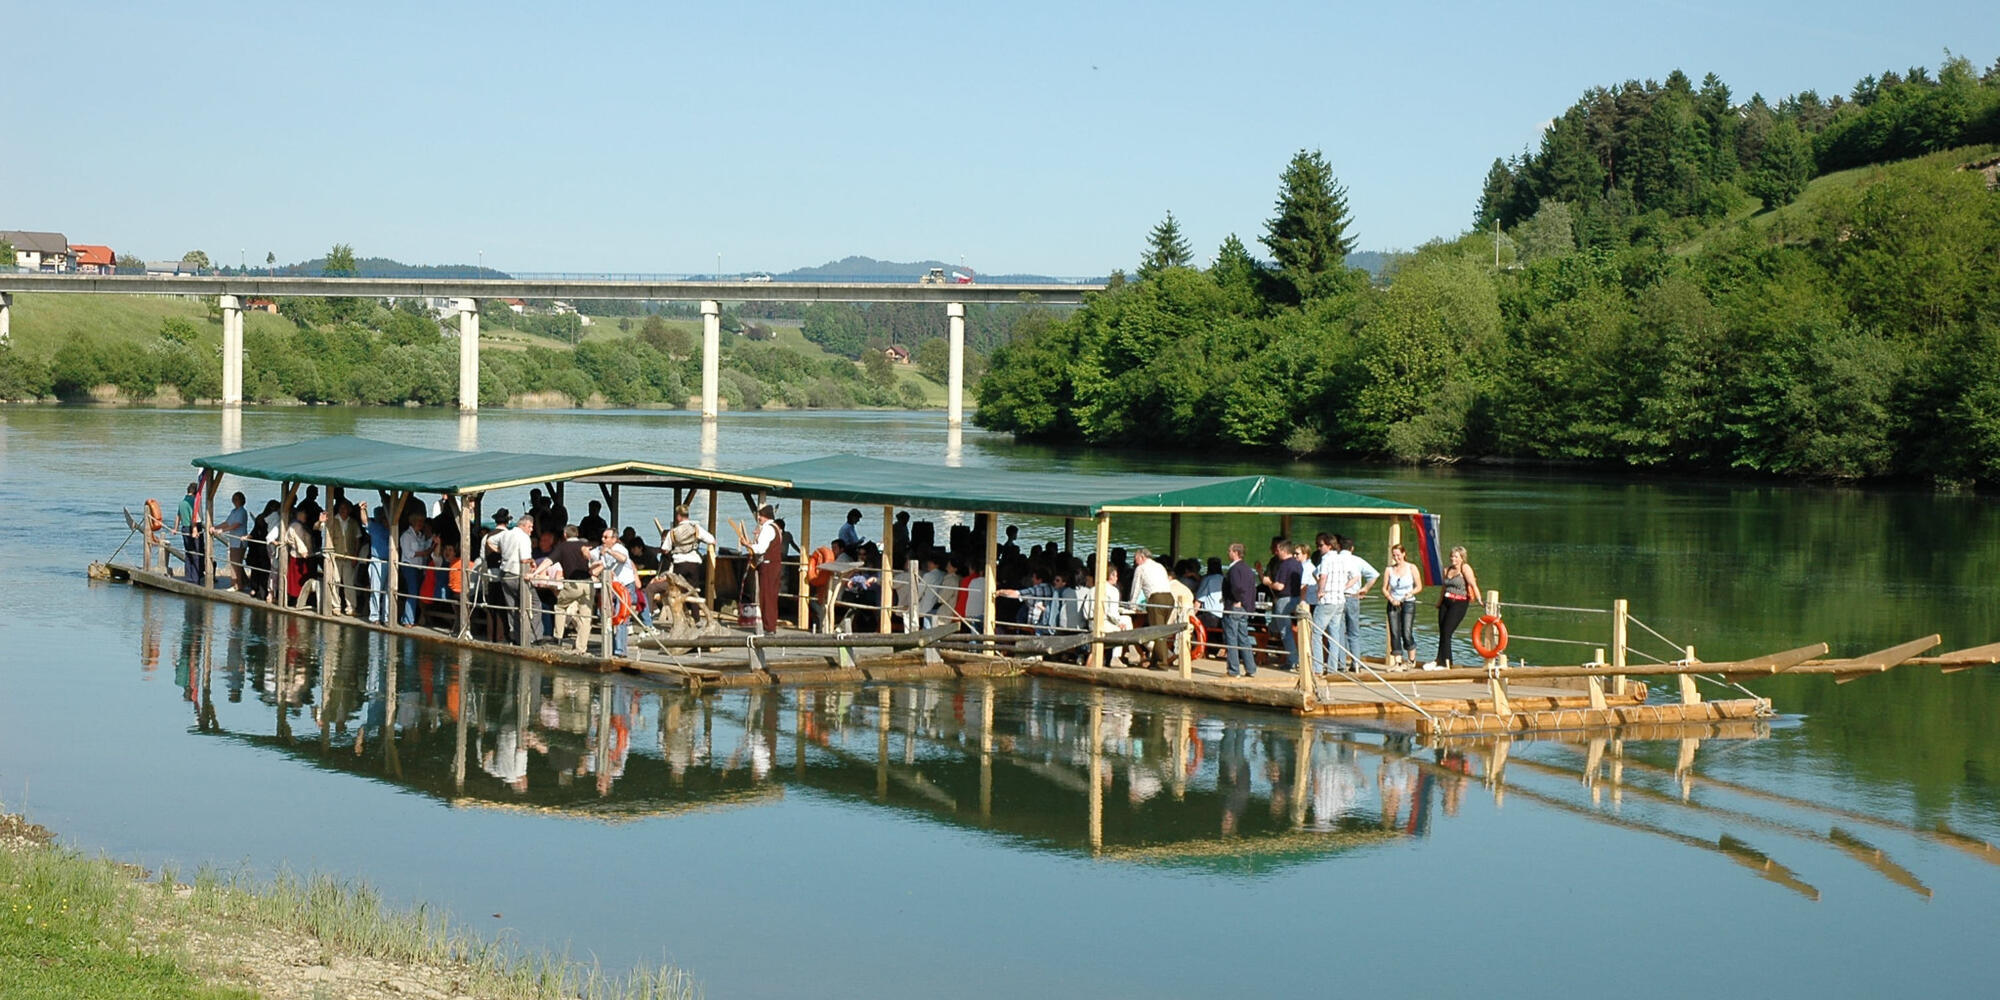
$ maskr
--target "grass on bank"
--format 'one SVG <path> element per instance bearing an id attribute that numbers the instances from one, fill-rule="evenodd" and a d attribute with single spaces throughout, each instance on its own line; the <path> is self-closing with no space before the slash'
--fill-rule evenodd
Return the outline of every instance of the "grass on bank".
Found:
<path id="1" fill-rule="evenodd" d="M 177 886 L 171 872 L 150 883 L 136 879 L 131 868 L 52 846 L 0 846 L 0 996 L 37 998 L 181 998 L 235 1000 L 258 995 L 214 980 L 231 977 L 230 966 L 248 964 L 240 955 L 269 950 L 274 937 L 308 942 L 323 967 L 364 958 L 412 969 L 444 995 L 465 994 L 519 1000 L 570 997 L 604 1000 L 683 998 L 699 995 L 691 976 L 669 966 L 645 968 L 617 977 L 563 955 L 535 954 L 484 938 L 423 906 L 404 911 L 386 907 L 374 891 L 323 876 L 303 877 L 284 872 L 268 885 L 204 870 L 190 886 Z"/>
<path id="2" fill-rule="evenodd" d="M 198 331 L 197 343 L 219 351 L 221 343 L 220 318 L 210 319 L 211 300 L 169 295 L 140 295 L 20 293 L 15 296 L 10 316 L 10 332 L 14 350 L 46 362 L 73 335 L 85 335 L 103 344 L 130 342 L 145 345 L 157 340 L 163 323 L 170 318 L 183 318 L 193 323 Z M 285 317 L 259 311 L 245 311 L 245 331 L 295 332 L 298 327 Z"/>

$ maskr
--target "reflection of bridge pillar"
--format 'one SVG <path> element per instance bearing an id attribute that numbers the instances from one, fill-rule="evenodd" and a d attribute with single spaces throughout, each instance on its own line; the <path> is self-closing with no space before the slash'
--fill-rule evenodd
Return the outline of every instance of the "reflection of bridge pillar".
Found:
<path id="1" fill-rule="evenodd" d="M 234 295 L 220 295 L 219 300 L 222 316 L 222 402 L 225 407 L 241 408 L 243 400 L 243 320 L 240 298 Z"/>
<path id="2" fill-rule="evenodd" d="M 702 351 L 702 406 L 701 413 L 704 421 L 715 420 L 718 414 L 719 355 L 719 301 L 705 300 L 700 303 L 703 328 Z"/>
<path id="3" fill-rule="evenodd" d="M 947 310 L 949 333 L 948 426 L 955 429 L 962 425 L 963 409 L 963 378 L 965 315 L 965 306 L 961 303 L 948 303 Z"/>
<path id="4" fill-rule="evenodd" d="M 0 292 L 0 345 L 5 345 L 10 342 L 11 330 L 11 315 L 12 293 Z"/>
<path id="5" fill-rule="evenodd" d="M 458 311 L 459 327 L 459 408 L 461 413 L 477 412 L 479 400 L 479 313 L 477 300 L 470 298 L 454 299 L 454 308 Z"/>

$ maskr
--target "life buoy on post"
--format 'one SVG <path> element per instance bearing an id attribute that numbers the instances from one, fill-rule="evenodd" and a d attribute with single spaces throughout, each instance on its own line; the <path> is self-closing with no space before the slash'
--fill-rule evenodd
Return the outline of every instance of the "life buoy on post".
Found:
<path id="1" fill-rule="evenodd" d="M 1189 623 L 1191 627 L 1189 653 L 1190 661 L 1202 659 L 1206 656 L 1207 629 L 1198 616 L 1189 618 Z"/>
<path id="2" fill-rule="evenodd" d="M 1502 619 L 1496 615 L 1489 614 L 1481 617 L 1472 630 L 1471 639 L 1474 650 L 1484 659 L 1493 659 L 1506 649 L 1508 642 L 1508 631 Z M 1490 646 L 1483 638 L 1489 628 L 1493 630 L 1494 636 Z"/>

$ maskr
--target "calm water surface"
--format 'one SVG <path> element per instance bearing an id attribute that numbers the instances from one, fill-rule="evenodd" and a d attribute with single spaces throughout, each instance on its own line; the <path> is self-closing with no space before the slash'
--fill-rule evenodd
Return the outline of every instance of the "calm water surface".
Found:
<path id="1" fill-rule="evenodd" d="M 1801 677 L 1753 684 L 1782 714 L 1714 741 L 1627 740 L 1617 783 L 1608 764 L 1587 781 L 1588 742 L 1471 742 L 1433 749 L 1396 734 L 1031 680 L 688 695 L 631 678 L 572 675 L 84 580 L 82 568 L 120 544 L 119 507 L 178 496 L 192 456 L 224 450 L 216 413 L 0 407 L 0 803 L 54 827 L 69 844 L 157 865 L 313 869 L 369 880 L 400 902 L 433 901 L 486 931 L 622 966 L 664 958 L 694 971 L 713 996 L 847 996 L 1548 995 L 1552 984 L 1594 983 L 1629 996 L 1807 996 L 1990 991 L 1986 951 L 2000 920 L 2000 801 L 1999 691 L 1987 673 L 1904 671 L 1847 685 Z M 2000 535 L 1989 500 L 1914 493 L 1659 480 L 1091 455 L 1036 449 L 972 431 L 952 453 L 937 415 L 773 414 L 725 418 L 713 458 L 727 468 L 847 451 L 944 464 L 1283 473 L 1409 501 L 1445 515 L 1445 534 L 1510 601 L 1597 608 L 1622 595 L 1650 627 L 1714 660 L 1824 641 L 1851 655 L 1937 631 L 1950 649 L 2000 639 Z M 681 414 L 486 413 L 480 447 L 700 460 L 699 422 Z M 441 448 L 460 443 L 455 417 L 410 411 L 293 409 L 246 414 L 245 447 L 342 432 Z M 1604 644 L 1602 614 L 1510 611 L 1516 634 Z M 1189 522 L 1190 549 L 1269 538 L 1275 524 Z M 1574 661 L 1586 648 L 1517 640 L 1530 662 Z M 1116 540 L 1164 547 L 1164 525 L 1135 519 Z M 1056 538 L 1061 526 L 1024 520 L 1030 538 Z M 628 493 L 632 522 L 655 513 Z"/>

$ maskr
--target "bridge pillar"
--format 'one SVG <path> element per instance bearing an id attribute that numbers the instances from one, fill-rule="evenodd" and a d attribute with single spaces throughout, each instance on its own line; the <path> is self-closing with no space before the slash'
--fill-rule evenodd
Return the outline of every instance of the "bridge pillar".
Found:
<path id="1" fill-rule="evenodd" d="M 716 420 L 718 413 L 720 311 L 719 302 L 712 300 L 703 300 L 700 304 L 703 325 L 702 400 L 702 418 L 706 421 Z"/>
<path id="2" fill-rule="evenodd" d="M 243 320 L 241 302 L 238 296 L 225 294 L 218 297 L 222 318 L 222 374 L 221 385 L 222 405 L 227 408 L 241 408 L 243 401 Z"/>
<path id="3" fill-rule="evenodd" d="M 476 413 L 479 403 L 479 338 L 480 334 L 478 301 L 471 298 L 456 298 L 454 302 L 459 321 L 459 408 L 461 413 Z"/>
<path id="4" fill-rule="evenodd" d="M 950 428 L 962 427 L 963 407 L 963 379 L 965 316 L 965 306 L 961 303 L 948 303 L 947 308 L 949 331 L 948 424 Z"/>
<path id="5" fill-rule="evenodd" d="M 0 346 L 4 346 L 10 342 L 11 332 L 11 315 L 12 293 L 0 292 Z"/>

